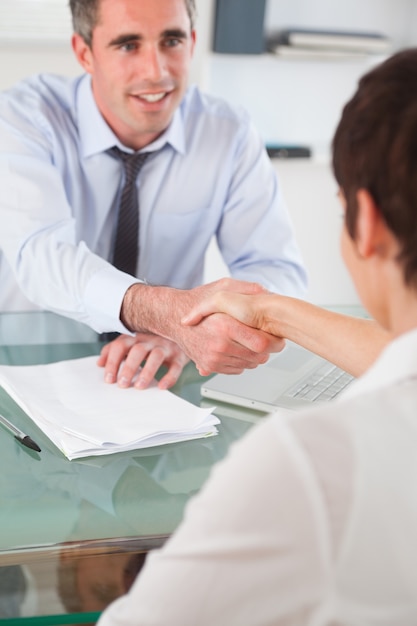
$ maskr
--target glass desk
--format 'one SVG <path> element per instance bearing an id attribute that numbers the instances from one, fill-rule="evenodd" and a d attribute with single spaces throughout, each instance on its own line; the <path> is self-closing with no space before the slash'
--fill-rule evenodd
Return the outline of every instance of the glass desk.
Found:
<path id="1" fill-rule="evenodd" d="M 231 442 L 241 437 L 264 414 L 217 403 L 216 415 L 220 416 L 219 434 L 215 437 L 117 454 L 68 461 L 0 387 L 0 412 L 37 441 L 42 449 L 41 453 L 26 449 L 0 426 L 0 625 L 25 624 L 44 626 L 57 624 L 94 624 L 100 613 L 110 601 L 127 590 L 141 566 L 147 551 L 162 544 L 180 522 L 186 502 L 204 483 L 214 463 L 224 457 Z M 50 312 L 0 314 L 0 364 L 20 365 L 43 363 L 98 354 L 103 344 L 91 329 Z M 190 363 L 173 391 L 197 405 L 202 403 L 199 391 L 203 379 Z"/>

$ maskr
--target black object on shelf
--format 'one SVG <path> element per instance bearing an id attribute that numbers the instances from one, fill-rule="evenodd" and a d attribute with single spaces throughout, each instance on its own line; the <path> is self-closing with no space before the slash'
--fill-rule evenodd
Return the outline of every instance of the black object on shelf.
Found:
<path id="1" fill-rule="evenodd" d="M 265 147 L 270 158 L 279 158 L 283 159 L 296 158 L 310 158 L 312 153 L 310 148 L 306 146 L 297 145 L 275 144 L 270 144 Z"/>
<path id="2" fill-rule="evenodd" d="M 213 51 L 221 53 L 234 54 L 261 54 L 265 52 L 264 24 L 266 0 L 216 0 L 216 7 L 214 32 Z"/>

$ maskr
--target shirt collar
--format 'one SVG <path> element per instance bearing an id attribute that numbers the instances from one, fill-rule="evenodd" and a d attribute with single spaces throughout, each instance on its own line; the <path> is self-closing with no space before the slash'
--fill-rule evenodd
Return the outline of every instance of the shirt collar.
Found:
<path id="1" fill-rule="evenodd" d="M 98 108 L 93 95 L 91 84 L 91 77 L 87 74 L 79 82 L 75 100 L 82 156 L 86 158 L 105 151 L 115 145 L 124 150 L 128 150 L 118 139 L 103 118 Z M 186 146 L 182 104 L 175 112 L 171 123 L 165 132 L 153 142 L 146 147 L 146 151 L 157 151 L 167 144 L 171 145 L 178 153 L 185 154 Z"/>
<path id="2" fill-rule="evenodd" d="M 383 351 L 373 366 L 355 382 L 349 386 L 345 392 L 340 394 L 340 398 L 354 397 L 360 394 L 378 390 L 399 382 L 409 379 L 417 378 L 417 328 L 402 335 L 391 342 Z"/>

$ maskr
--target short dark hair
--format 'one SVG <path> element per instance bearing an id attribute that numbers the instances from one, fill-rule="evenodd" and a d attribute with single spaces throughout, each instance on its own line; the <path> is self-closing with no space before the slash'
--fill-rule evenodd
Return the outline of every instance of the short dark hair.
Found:
<path id="1" fill-rule="evenodd" d="M 405 284 L 417 288 L 417 47 L 398 52 L 364 75 L 360 80 L 355 94 L 345 106 L 333 140 L 333 169 L 335 177 L 346 199 L 346 226 L 350 236 L 354 239 L 357 216 L 356 194 L 361 187 L 370 193 L 387 225 L 398 241 L 401 249 L 398 260 L 403 266 Z"/>
<path id="2" fill-rule="evenodd" d="M 91 47 L 92 43 L 92 33 L 99 21 L 99 16 L 100 0 L 69 0 L 69 4 L 72 16 L 73 31 L 80 35 L 88 46 Z M 194 29 L 196 16 L 196 9 L 195 0 L 184 0 L 188 14 L 190 19 L 191 29 Z"/>

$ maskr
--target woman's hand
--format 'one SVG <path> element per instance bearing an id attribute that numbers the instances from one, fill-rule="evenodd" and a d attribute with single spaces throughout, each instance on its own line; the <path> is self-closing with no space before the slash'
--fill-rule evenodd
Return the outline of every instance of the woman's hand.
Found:
<path id="1" fill-rule="evenodd" d="M 219 291 L 210 295 L 205 299 L 194 307 L 182 320 L 182 324 L 192 326 L 198 324 L 207 316 L 217 313 L 224 313 L 238 320 L 244 324 L 253 328 L 264 330 L 264 302 L 269 303 L 273 295 L 267 292 L 251 295 L 228 291 Z M 266 332 L 270 332 L 269 328 Z"/>

